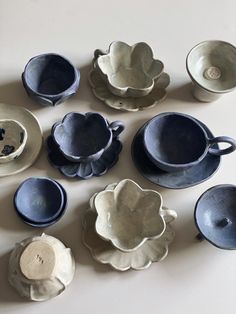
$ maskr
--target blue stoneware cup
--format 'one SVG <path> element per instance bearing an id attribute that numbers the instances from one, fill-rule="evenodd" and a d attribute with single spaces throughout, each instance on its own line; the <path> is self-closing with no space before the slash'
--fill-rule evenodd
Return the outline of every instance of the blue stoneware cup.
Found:
<path id="1" fill-rule="evenodd" d="M 66 205 L 66 193 L 63 187 L 57 182 L 49 178 L 41 177 L 31 177 L 22 182 L 16 191 L 14 197 L 14 205 L 17 212 L 20 217 L 27 223 L 42 226 L 40 225 L 51 224 L 58 219 L 58 218 L 64 210 Z"/>
<path id="2" fill-rule="evenodd" d="M 196 225 L 199 231 L 198 239 L 201 240 L 205 239 L 215 246 L 219 248 L 226 249 L 236 249 L 236 186 L 229 184 L 224 184 L 215 186 L 209 189 L 202 194 L 198 200 L 195 207 L 194 217 Z"/>
<path id="3" fill-rule="evenodd" d="M 65 101 L 70 97 L 77 92 L 79 86 L 80 78 L 80 74 L 78 70 L 65 58 L 57 54 L 51 53 L 47 53 L 36 56 L 30 59 L 26 65 L 24 71 L 22 75 L 22 81 L 27 93 L 31 98 L 40 103 L 44 105 L 49 105 L 54 106 L 59 104 Z"/>
<path id="4" fill-rule="evenodd" d="M 143 141 L 144 147 L 147 154 L 151 161 L 159 168 L 167 172 L 173 172 L 187 169 L 196 165 L 201 162 L 208 153 L 214 155 L 218 156 L 231 153 L 236 149 L 236 141 L 230 137 L 224 136 L 209 138 L 206 132 L 196 119 L 188 115 L 174 112 L 166 112 L 168 113 L 163 113 L 156 116 L 148 122 L 144 130 Z M 230 143 L 230 146 L 224 149 L 214 148 L 212 146 L 217 143 L 222 143 Z"/>
<path id="5" fill-rule="evenodd" d="M 66 115 L 61 122 L 55 124 L 52 128 L 52 135 L 55 142 L 66 159 L 75 162 L 89 162 L 98 160 L 101 156 L 111 145 L 113 138 L 117 138 L 124 129 L 124 124 L 120 121 L 115 121 L 110 123 L 101 115 L 97 113 L 90 113 L 83 114 L 72 112 Z"/>

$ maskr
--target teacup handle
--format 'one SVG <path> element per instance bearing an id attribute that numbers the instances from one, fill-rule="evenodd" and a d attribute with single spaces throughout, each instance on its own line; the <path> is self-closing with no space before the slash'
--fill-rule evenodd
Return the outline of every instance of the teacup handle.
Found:
<path id="1" fill-rule="evenodd" d="M 166 223 L 170 223 L 171 222 L 177 218 L 177 214 L 176 211 L 170 209 L 164 206 L 162 206 L 162 208 L 160 210 L 160 214 L 163 218 L 164 217 Z"/>
<path id="2" fill-rule="evenodd" d="M 233 138 L 226 136 L 220 136 L 214 138 L 208 139 L 210 146 L 217 143 L 229 143 L 230 145 L 230 146 L 224 149 L 212 148 L 210 147 L 208 151 L 210 154 L 214 155 L 219 156 L 232 153 L 232 152 L 236 150 L 236 140 L 233 139 Z"/>
<path id="3" fill-rule="evenodd" d="M 113 134 L 113 138 L 117 137 L 124 129 L 125 127 L 123 123 L 124 122 L 119 121 L 115 121 L 111 123 L 110 123 L 109 127 L 111 130 Z"/>

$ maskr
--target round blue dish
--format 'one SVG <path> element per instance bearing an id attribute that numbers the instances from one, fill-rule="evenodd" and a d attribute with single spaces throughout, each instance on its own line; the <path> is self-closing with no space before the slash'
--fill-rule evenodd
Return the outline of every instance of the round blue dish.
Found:
<path id="1" fill-rule="evenodd" d="M 33 177 L 24 181 L 18 188 L 14 196 L 14 205 L 16 210 L 24 220 L 34 223 L 38 224 L 42 224 L 50 222 L 57 218 L 63 208 L 65 203 L 64 193 L 60 185 L 54 180 L 47 178 L 39 178 Z"/>
<path id="2" fill-rule="evenodd" d="M 209 189 L 201 195 L 196 204 L 195 208 L 194 217 L 196 225 L 199 231 L 201 236 L 207 240 L 212 244 L 218 248 L 231 250 L 236 249 L 236 185 L 224 184 L 226 185 L 218 185 L 213 187 Z"/>
<path id="3" fill-rule="evenodd" d="M 58 183 L 63 193 L 64 197 L 64 202 L 62 210 L 61 210 L 55 218 L 50 221 L 46 223 L 35 223 L 28 220 L 21 216 L 21 214 L 17 211 L 18 216 L 22 219 L 24 223 L 33 227 L 44 228 L 49 226 L 55 223 L 61 219 L 64 214 L 66 210 L 67 204 L 67 194 L 64 188 Z"/>
<path id="4" fill-rule="evenodd" d="M 80 72 L 64 57 L 54 53 L 49 53 L 36 56 L 30 59 L 26 65 L 24 71 L 22 75 L 22 81 L 28 95 L 35 100 L 40 103 L 46 105 L 50 105 L 54 106 L 59 104 L 63 102 L 73 95 L 78 90 L 80 79 Z"/>

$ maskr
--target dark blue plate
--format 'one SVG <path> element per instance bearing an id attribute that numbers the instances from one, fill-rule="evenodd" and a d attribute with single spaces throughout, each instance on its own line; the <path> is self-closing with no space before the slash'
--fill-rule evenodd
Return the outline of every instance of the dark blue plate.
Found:
<path id="1" fill-rule="evenodd" d="M 121 153 L 122 148 L 122 144 L 118 138 L 114 138 L 111 145 L 102 155 L 97 161 L 89 162 L 88 163 L 82 162 L 73 162 L 66 159 L 60 151 L 59 147 L 57 145 L 53 139 L 51 135 L 46 139 L 48 151 L 48 158 L 51 164 L 56 168 L 64 175 L 72 178 L 76 177 L 82 179 L 88 179 L 94 176 L 101 176 L 103 175 L 118 162 L 119 156 L 120 151 Z"/>
<path id="2" fill-rule="evenodd" d="M 215 156 L 208 154 L 206 156 L 200 163 L 186 170 L 182 170 L 177 172 L 168 173 L 158 168 L 148 157 L 145 151 L 143 144 L 143 134 L 146 124 L 139 129 L 133 140 L 131 151 L 133 161 L 139 172 L 147 179 L 153 183 L 165 188 L 176 189 L 181 189 L 191 187 L 201 183 L 209 179 L 218 169 L 220 165 L 221 160 L 221 156 Z M 196 119 L 200 123 L 207 133 L 209 137 L 213 137 L 213 135 L 206 125 Z M 216 148 L 220 148 L 216 143 L 213 147 Z"/>
<path id="3" fill-rule="evenodd" d="M 64 201 L 63 206 L 60 212 L 58 212 L 58 215 L 54 217 L 51 221 L 49 221 L 46 223 L 35 223 L 25 218 L 17 211 L 18 216 L 27 224 L 33 227 L 37 227 L 42 228 L 47 227 L 55 223 L 61 219 L 65 212 L 67 205 L 67 194 L 65 190 L 62 186 L 61 184 L 57 183 L 60 187 L 63 193 L 64 197 Z"/>
<path id="4" fill-rule="evenodd" d="M 24 181 L 18 188 L 14 196 L 14 205 L 18 213 L 25 219 L 33 223 L 47 223 L 51 221 L 56 218 L 61 211 L 64 205 L 64 194 L 62 190 L 60 185 L 54 180 L 47 178 L 41 178 L 33 177 Z"/>
<path id="5" fill-rule="evenodd" d="M 202 194 L 196 204 L 194 216 L 196 225 L 201 235 L 212 244 L 218 248 L 227 249 L 236 249 L 236 185 L 218 185 L 211 188 Z"/>

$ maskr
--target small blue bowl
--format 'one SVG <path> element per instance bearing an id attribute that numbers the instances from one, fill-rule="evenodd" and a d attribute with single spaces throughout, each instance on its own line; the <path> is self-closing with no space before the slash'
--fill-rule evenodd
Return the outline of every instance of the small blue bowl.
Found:
<path id="1" fill-rule="evenodd" d="M 62 122 L 56 123 L 52 128 L 52 136 L 65 158 L 73 162 L 91 162 L 99 159 L 102 155 L 111 145 L 114 138 L 118 137 L 120 133 L 124 130 L 124 124 L 120 121 L 115 121 L 109 124 L 103 116 L 97 113 L 90 112 L 83 114 L 75 112 L 70 112 L 63 118 Z"/>
<path id="2" fill-rule="evenodd" d="M 54 180 L 47 178 L 41 178 L 33 177 L 24 181 L 18 188 L 14 196 L 14 205 L 17 212 L 24 221 L 25 220 L 34 224 L 43 224 L 51 222 L 55 220 L 60 214 L 65 205 L 65 193 L 61 186 Z"/>
<path id="3" fill-rule="evenodd" d="M 26 65 L 24 71 L 22 75 L 22 81 L 27 93 L 31 98 L 40 103 L 44 105 L 49 105 L 54 106 L 59 104 L 65 101 L 70 97 L 77 92 L 79 86 L 80 78 L 80 72 L 64 57 L 54 53 L 48 53 L 36 56 L 30 59 Z"/>
<path id="4" fill-rule="evenodd" d="M 208 240 L 212 244 L 218 248 L 231 250 L 236 249 L 236 185 L 224 184 L 226 185 L 218 185 L 213 187 L 209 189 L 201 195 L 196 204 L 195 208 L 194 217 L 196 225 L 201 235 L 197 238 L 202 238 Z"/>

